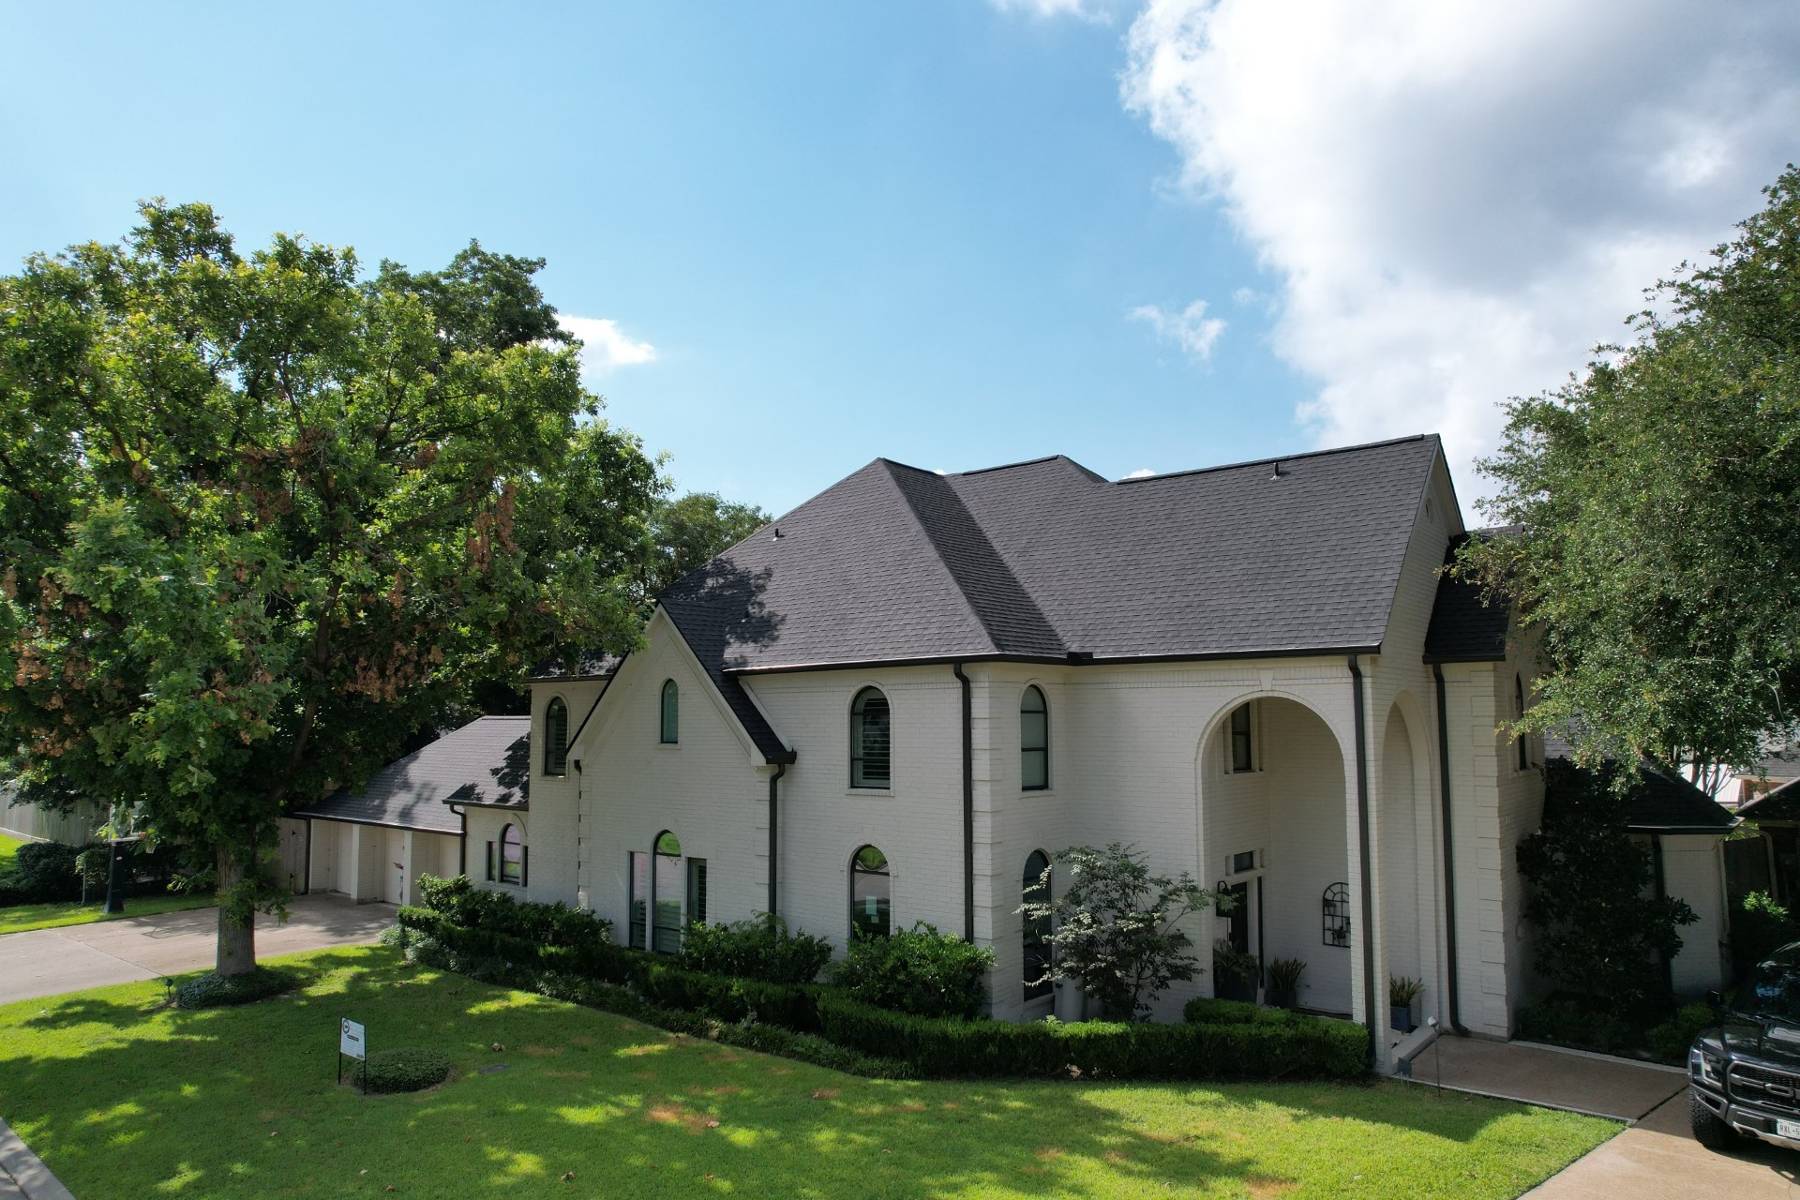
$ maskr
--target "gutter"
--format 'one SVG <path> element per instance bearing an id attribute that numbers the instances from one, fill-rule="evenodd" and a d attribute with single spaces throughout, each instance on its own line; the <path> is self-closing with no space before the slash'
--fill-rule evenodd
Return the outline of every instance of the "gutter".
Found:
<path id="1" fill-rule="evenodd" d="M 1459 1036 L 1467 1036 L 1469 1031 L 1460 1023 L 1457 941 L 1455 906 L 1455 878 L 1452 825 L 1452 799 L 1449 766 L 1448 722 L 1446 704 L 1446 682 L 1440 664 L 1433 663 L 1436 698 L 1441 789 L 1445 920 L 1446 978 L 1446 1003 L 1449 1028 Z"/>
<path id="2" fill-rule="evenodd" d="M 972 704 L 971 681 L 964 671 L 962 662 L 954 662 L 951 667 L 961 686 L 962 776 L 962 798 L 964 940 L 974 944 L 974 822 L 972 740 Z"/>
<path id="3" fill-rule="evenodd" d="M 767 915 L 772 924 L 778 918 L 778 859 L 779 849 L 778 826 L 778 783 L 786 773 L 787 763 L 780 763 L 769 779 L 768 810 L 768 846 Z"/>
<path id="4" fill-rule="evenodd" d="M 1347 664 L 1352 677 L 1354 724 L 1356 747 L 1357 814 L 1358 820 L 1365 1014 L 1368 1028 L 1371 1057 L 1375 1056 L 1380 1030 L 1383 1026 L 1376 1008 L 1376 997 L 1371 837 L 1369 808 L 1366 721 L 1363 675 L 1357 654 L 1350 654 Z"/>

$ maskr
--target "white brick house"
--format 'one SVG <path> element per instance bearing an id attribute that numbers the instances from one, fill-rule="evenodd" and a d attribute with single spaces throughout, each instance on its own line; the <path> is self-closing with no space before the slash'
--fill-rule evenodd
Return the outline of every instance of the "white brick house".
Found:
<path id="1" fill-rule="evenodd" d="M 1419 438 L 1112 484 L 1063 457 L 947 477 L 877 460 L 747 540 L 664 595 L 639 649 L 622 660 L 545 672 L 533 682 L 529 809 L 464 809 L 471 874 L 508 824 L 529 847 L 529 876 L 507 886 L 534 900 L 571 902 L 611 919 L 621 940 L 668 944 L 683 919 L 735 920 L 774 908 L 790 925 L 845 943 L 854 921 L 928 922 L 994 949 L 990 1009 L 1003 1018 L 1048 1012 L 1050 996 L 1026 996 L 1021 891 L 1033 853 L 1120 840 L 1147 852 L 1155 869 L 1243 889 L 1243 915 L 1194 918 L 1196 947 L 1233 935 L 1261 956 L 1305 959 L 1302 1005 L 1385 1025 L 1388 975 L 1422 977 L 1425 1013 L 1477 1033 L 1507 1037 L 1525 988 L 1521 888 L 1511 849 L 1541 814 L 1540 748 L 1517 745 L 1496 731 L 1530 685 L 1532 665 L 1500 613 L 1437 572 L 1463 526 L 1438 439 Z M 1211 972 L 1164 997 L 1161 1016 L 1213 985 Z M 852 871 L 861 848 L 878 848 L 887 874 Z"/>

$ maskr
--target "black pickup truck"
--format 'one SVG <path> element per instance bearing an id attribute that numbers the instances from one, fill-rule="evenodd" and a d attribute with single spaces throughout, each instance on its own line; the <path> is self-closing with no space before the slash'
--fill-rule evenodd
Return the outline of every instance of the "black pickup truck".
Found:
<path id="1" fill-rule="evenodd" d="M 1729 1006 L 1714 999 L 1720 1019 L 1696 1038 L 1688 1055 L 1690 1122 L 1695 1139 L 1711 1150 L 1725 1150 L 1746 1135 L 1800 1150 L 1800 945 L 1799 941 L 1780 948 L 1756 968 L 1750 980 Z"/>

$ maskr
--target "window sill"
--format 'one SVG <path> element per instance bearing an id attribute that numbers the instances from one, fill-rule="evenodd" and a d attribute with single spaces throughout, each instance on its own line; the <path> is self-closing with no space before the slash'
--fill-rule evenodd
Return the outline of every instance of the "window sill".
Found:
<path id="1" fill-rule="evenodd" d="M 660 741 L 657 744 L 659 750 L 679 750 L 681 744 L 678 742 L 664 742 Z"/>
<path id="2" fill-rule="evenodd" d="M 856 787 L 852 786 L 845 791 L 848 798 L 872 798 L 876 799 L 891 798 L 894 794 L 892 787 L 882 788 Z"/>
<path id="3" fill-rule="evenodd" d="M 1025 789 L 1021 788 L 1020 793 L 1021 797 L 1030 799 L 1045 798 L 1054 798 L 1057 792 L 1052 788 Z"/>

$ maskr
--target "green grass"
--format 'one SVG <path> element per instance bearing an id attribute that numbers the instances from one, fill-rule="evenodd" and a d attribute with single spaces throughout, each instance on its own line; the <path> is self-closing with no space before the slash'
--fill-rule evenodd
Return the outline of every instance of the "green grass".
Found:
<path id="1" fill-rule="evenodd" d="M 4 876 L 12 869 L 18 851 L 25 843 L 24 841 L 4 834 L 0 834 L 0 876 Z"/>
<path id="2" fill-rule="evenodd" d="M 68 902 L 18 905 L 0 908 L 0 935 L 36 929 L 60 927 L 214 906 L 217 900 L 211 895 L 185 895 L 164 894 L 155 896 L 129 897 L 123 914 L 104 913 L 102 900 L 87 904 Z"/>
<path id="3" fill-rule="evenodd" d="M 303 991 L 241 1008 L 183 1012 L 162 1008 L 159 984 L 131 984 L 0 1007 L 0 1113 L 79 1197 L 282 1197 L 442 1196 L 687 1197 L 1350 1197 L 1513 1197 L 1618 1131 L 1617 1123 L 1404 1085 L 1115 1085 L 1084 1083 L 935 1083 L 872 1081 L 662 1032 L 618 1017 L 404 965 L 392 950 L 371 946 L 281 959 L 308 980 Z M 370 1047 L 429 1046 L 447 1051 L 456 1067 L 448 1083 L 415 1095 L 366 1097 L 333 1082 L 338 1021 L 344 1015 L 365 1022 Z"/>

